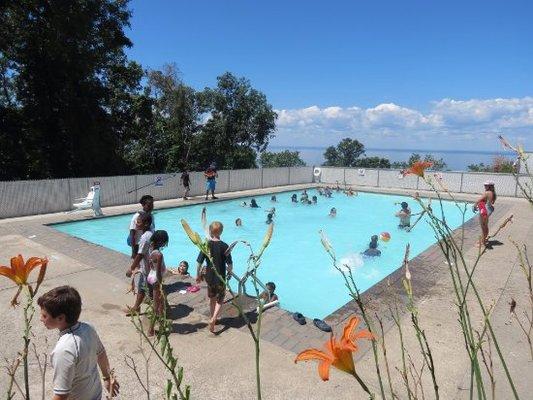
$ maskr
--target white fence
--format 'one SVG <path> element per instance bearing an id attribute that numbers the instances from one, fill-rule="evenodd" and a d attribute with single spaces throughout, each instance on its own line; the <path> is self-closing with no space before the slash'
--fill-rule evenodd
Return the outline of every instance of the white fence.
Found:
<path id="1" fill-rule="evenodd" d="M 419 190 L 429 190 L 430 188 L 423 179 L 412 175 L 400 178 L 400 170 L 386 169 L 367 169 L 322 167 L 322 173 L 320 178 L 320 182 L 334 185 L 338 182 L 341 185 L 365 186 L 387 188 L 401 188 Z M 438 172 L 438 177 L 441 183 L 449 190 L 453 192 L 464 193 L 481 193 L 483 190 L 483 182 L 489 180 L 494 181 L 497 195 L 516 197 L 523 197 L 519 189 L 516 181 L 516 177 L 511 174 L 493 173 L 458 172 Z M 428 171 L 427 174 L 435 181 L 434 172 Z M 523 176 L 519 178 L 521 182 L 530 178 Z"/>
<path id="2" fill-rule="evenodd" d="M 98 177 L 19 181 L 10 181 L 0 182 L 0 218 L 4 218 L 67 211 L 71 209 L 75 199 L 87 196 L 90 187 L 95 181 L 100 182 L 101 190 L 101 207 L 136 203 L 141 196 L 145 194 L 152 195 L 156 201 L 177 198 L 183 196 L 183 188 L 180 184 L 180 173 L 177 174 L 163 174 Z M 227 170 L 218 171 L 218 175 L 216 191 L 221 193 L 286 185 L 313 182 L 313 167 L 296 167 L 286 168 Z M 202 172 L 191 172 L 191 196 L 197 196 L 205 193 L 205 179 Z M 157 179 L 162 180 L 162 186 L 153 185 Z"/>
<path id="3" fill-rule="evenodd" d="M 150 194 L 157 200 L 180 198 L 183 194 L 183 188 L 179 183 L 180 174 L 154 174 L 148 175 L 78 178 L 24 181 L 0 182 L 0 218 L 5 218 L 65 211 L 71 210 L 74 199 L 86 196 L 93 182 L 98 181 L 101 186 L 101 203 L 102 207 L 136 203 L 143 194 Z M 283 168 L 228 170 L 219 171 L 216 191 L 220 193 L 296 184 L 302 184 L 316 182 L 312 167 L 299 167 L 295 168 Z M 366 169 L 322 167 L 320 183 L 349 185 L 365 187 L 400 188 L 420 190 L 429 189 L 425 181 L 415 176 L 408 176 L 399 180 L 399 170 L 383 169 Z M 460 172 L 441 172 L 442 182 L 450 191 L 465 193 L 481 193 L 484 181 L 491 180 L 495 182 L 497 194 L 505 196 L 521 197 L 521 193 L 517 186 L 515 177 L 511 174 Z M 191 180 L 191 197 L 205 194 L 205 179 L 202 172 L 191 172 L 190 176 Z M 163 182 L 162 186 L 153 185 L 158 178 Z M 521 182 L 525 181 L 525 176 L 520 178 Z"/>

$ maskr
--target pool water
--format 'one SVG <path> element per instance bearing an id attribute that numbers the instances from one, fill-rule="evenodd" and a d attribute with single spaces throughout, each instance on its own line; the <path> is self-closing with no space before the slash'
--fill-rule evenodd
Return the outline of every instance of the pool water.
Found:
<path id="1" fill-rule="evenodd" d="M 363 292 L 401 266 L 406 243 L 411 243 L 410 258 L 414 257 L 436 242 L 432 229 L 423 218 L 410 233 L 398 228 L 398 219 L 393 214 L 401 208 L 394 202 L 408 201 L 413 214 L 420 211 L 419 205 L 412 199 L 404 196 L 362 193 L 354 197 L 349 197 L 341 193 L 334 193 L 332 198 L 321 197 L 316 190 L 309 190 L 309 198 L 316 194 L 318 198 L 318 205 L 293 204 L 290 200 L 291 192 L 277 193 L 277 203 L 272 203 L 269 195 L 254 197 L 261 208 L 256 209 L 241 207 L 241 203 L 251 198 L 245 198 L 160 210 L 154 210 L 156 229 L 166 229 L 170 238 L 169 246 L 163 250 L 167 267 L 176 267 L 181 260 L 189 261 L 191 276 L 196 274 L 196 260 L 198 252 L 181 227 L 180 220 L 185 218 L 194 230 L 202 234 L 200 217 L 202 208 L 206 205 L 208 221 L 219 220 L 224 224 L 223 240 L 229 243 L 239 239 L 248 240 L 257 251 L 260 246 L 267 228 L 266 220 L 267 210 L 274 206 L 276 210 L 274 232 L 270 246 L 265 251 L 258 275 L 264 283 L 271 281 L 275 282 L 282 307 L 287 310 L 300 312 L 311 318 L 323 318 L 330 314 L 350 300 L 340 274 L 333 266 L 329 257 L 320 243 L 319 230 L 324 230 L 335 249 L 338 259 L 352 267 L 359 289 Z M 126 242 L 132 214 L 52 225 L 56 229 L 63 232 L 129 255 L 131 251 Z M 359 254 L 367 248 L 371 235 L 389 231 L 392 239 L 388 242 L 379 241 L 380 257 L 364 258 Z M 242 245 L 237 245 L 232 253 L 235 272 L 240 275 L 245 271 L 249 250 Z M 444 202 L 443 207 L 449 225 L 453 229 L 462 225 L 462 215 L 452 202 Z M 332 206 L 337 209 L 337 218 L 327 217 Z M 235 227 L 235 218 L 242 218 L 243 227 Z M 465 218 L 470 219 L 473 214 L 469 210 Z M 418 218 L 412 217 L 412 223 Z"/>

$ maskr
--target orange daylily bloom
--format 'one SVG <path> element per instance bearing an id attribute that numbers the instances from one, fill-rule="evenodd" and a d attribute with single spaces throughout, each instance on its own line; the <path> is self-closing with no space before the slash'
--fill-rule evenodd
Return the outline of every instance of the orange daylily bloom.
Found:
<path id="1" fill-rule="evenodd" d="M 353 375 L 355 374 L 355 367 L 352 355 L 358 348 L 356 341 L 360 339 L 374 339 L 374 335 L 367 330 L 361 330 L 357 332 L 355 330 L 360 321 L 358 317 L 351 317 L 347 325 L 345 326 L 341 340 L 339 341 L 332 335 L 325 345 L 325 351 L 314 349 L 308 349 L 303 351 L 297 355 L 295 362 L 302 361 L 315 360 L 319 361 L 318 368 L 319 377 L 324 381 L 329 380 L 329 370 L 331 366 Z"/>
<path id="2" fill-rule="evenodd" d="M 414 163 L 406 170 L 402 171 L 402 175 L 405 176 L 412 174 L 416 175 L 420 177 L 424 177 L 424 175 L 425 169 L 430 168 L 433 164 L 433 163 L 425 161 L 418 161 Z"/>
<path id="3" fill-rule="evenodd" d="M 25 262 L 24 261 L 22 255 L 19 254 L 18 256 L 11 258 L 11 267 L 4 266 L 0 266 L 0 275 L 8 278 L 18 285 L 19 289 L 12 301 L 12 305 L 16 305 L 18 296 L 23 286 L 28 285 L 32 296 L 37 290 L 44 278 L 46 271 L 48 261 L 46 258 L 32 257 Z M 31 271 L 39 266 L 40 270 L 35 290 L 28 284 L 28 279 Z"/>

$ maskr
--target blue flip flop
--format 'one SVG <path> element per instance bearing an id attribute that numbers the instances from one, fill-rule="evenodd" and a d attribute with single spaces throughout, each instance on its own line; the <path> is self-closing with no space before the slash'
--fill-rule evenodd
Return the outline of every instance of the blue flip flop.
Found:
<path id="1" fill-rule="evenodd" d="M 325 322 L 323 320 L 317 319 L 315 318 L 313 321 L 314 325 L 321 330 L 325 332 L 331 332 L 332 330 L 330 326 Z"/>
<path id="2" fill-rule="evenodd" d="M 293 319 L 299 323 L 301 325 L 307 324 L 306 323 L 305 317 L 301 314 L 302 313 L 296 312 L 292 314 L 293 318 Z"/>

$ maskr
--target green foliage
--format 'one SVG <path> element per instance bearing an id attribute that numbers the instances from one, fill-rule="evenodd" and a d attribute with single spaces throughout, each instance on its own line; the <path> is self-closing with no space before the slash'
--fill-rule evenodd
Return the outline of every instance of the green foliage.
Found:
<path id="1" fill-rule="evenodd" d="M 438 159 L 434 157 L 434 156 L 430 154 L 426 154 L 423 159 L 420 154 L 416 153 L 412 153 L 407 162 L 392 162 L 392 168 L 401 169 L 405 169 L 409 167 L 416 162 L 421 161 L 430 162 L 433 164 L 430 170 L 438 171 L 442 171 L 447 169 L 447 165 L 442 158 Z"/>
<path id="2" fill-rule="evenodd" d="M 124 171 L 124 165 L 117 153 L 123 132 L 118 128 L 121 113 L 125 119 L 129 115 L 130 97 L 139 86 L 141 74 L 138 65 L 127 61 L 124 48 L 133 45 L 123 31 L 129 24 L 130 13 L 126 1 L 94 0 L 75 1 L 66 3 L 57 1 L 43 2 L 35 0 L 5 0 L 0 13 L 0 51 L 3 69 L 1 113 L 11 117 L 6 121 L 2 117 L 0 131 L 4 132 L 7 123 L 8 146 L 19 144 L 20 158 L 29 162 L 21 162 L 22 167 L 16 173 L 0 171 L 2 178 L 39 178 L 109 174 Z"/>
<path id="3" fill-rule="evenodd" d="M 338 143 L 336 147 L 332 146 L 328 147 L 324 153 L 325 161 L 323 165 L 325 166 L 348 167 L 352 167 L 357 166 L 358 158 L 365 153 L 364 145 L 355 139 L 345 138 Z"/>
<path id="4" fill-rule="evenodd" d="M 503 157 L 499 156 L 494 158 L 491 164 L 489 165 L 482 163 L 475 164 L 471 164 L 467 167 L 469 171 L 478 172 L 488 172 L 511 173 L 516 173 L 517 169 L 515 165 L 513 160 Z"/>
<path id="5" fill-rule="evenodd" d="M 263 168 L 288 167 L 297 167 L 306 166 L 305 162 L 301 159 L 299 155 L 299 151 L 284 150 L 280 152 L 270 152 L 266 151 L 261 153 L 260 158 L 260 163 Z"/>
<path id="6" fill-rule="evenodd" d="M 232 73 L 227 72 L 217 78 L 217 88 L 207 88 L 198 94 L 205 111 L 210 117 L 202 128 L 198 140 L 203 145 L 196 148 L 195 156 L 203 167 L 214 160 L 220 168 L 255 167 L 255 156 L 252 160 L 250 151 L 243 151 L 244 148 L 260 152 L 265 150 L 274 133 L 277 115 L 268 102 L 265 95 L 252 87 L 247 79 L 235 77 Z M 233 164 L 238 161 L 245 164 Z"/>
<path id="7" fill-rule="evenodd" d="M 253 88 L 248 80 L 236 77 L 228 72 L 218 77 L 216 87 L 197 92 L 182 81 L 175 65 L 168 65 L 160 70 L 144 71 L 140 65 L 127 59 L 124 49 L 133 45 L 125 33 L 131 16 L 127 0 L 76 0 L 66 3 L 53 0 L 45 3 L 35 0 L 5 0 L 0 9 L 0 179 L 51 178 L 74 176 L 98 176 L 127 173 L 149 173 L 174 171 L 185 168 L 201 170 L 215 160 L 219 168 L 256 168 L 256 153 L 264 150 L 274 133 L 277 116 L 263 93 Z"/>
<path id="8" fill-rule="evenodd" d="M 357 159 L 354 164 L 353 166 L 355 167 L 372 168 L 382 168 L 384 169 L 391 168 L 391 164 L 389 160 L 385 158 L 377 157 L 362 157 L 364 158 Z"/>

